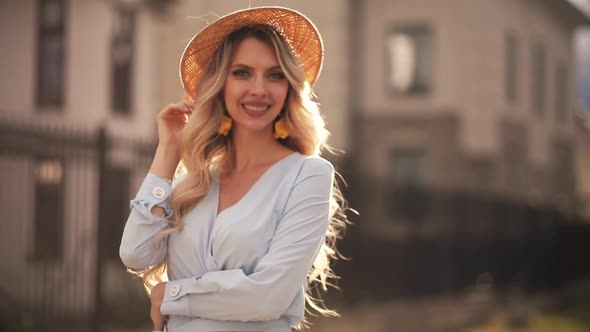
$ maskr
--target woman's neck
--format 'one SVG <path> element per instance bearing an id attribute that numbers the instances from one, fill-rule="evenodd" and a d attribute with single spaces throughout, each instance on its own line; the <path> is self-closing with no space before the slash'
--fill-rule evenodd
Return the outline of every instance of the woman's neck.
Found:
<path id="1" fill-rule="evenodd" d="M 265 132 L 256 132 L 235 130 L 233 133 L 233 141 L 235 154 L 233 163 L 232 172 L 239 172 L 248 168 L 262 166 L 272 163 L 281 158 L 291 151 L 281 144 L 271 135 Z"/>

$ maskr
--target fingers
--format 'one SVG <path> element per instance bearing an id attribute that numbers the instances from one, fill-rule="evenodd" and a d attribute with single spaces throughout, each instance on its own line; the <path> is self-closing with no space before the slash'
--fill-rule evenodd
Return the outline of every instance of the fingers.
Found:
<path id="1" fill-rule="evenodd" d="M 183 126 L 187 122 L 187 118 L 191 114 L 187 112 L 182 108 L 180 108 L 173 106 L 169 106 L 165 108 L 158 114 L 156 119 L 159 127 L 164 126 L 161 128 L 165 128 L 168 126 L 174 126 L 168 128 L 174 128 L 177 126 Z"/>
<path id="2" fill-rule="evenodd" d="M 194 107 L 195 109 L 194 103 L 190 102 L 184 102 L 180 103 L 182 104 L 185 111 L 185 116 L 184 114 L 185 120 L 185 122 L 188 121 L 188 117 L 194 112 Z"/>
<path id="3" fill-rule="evenodd" d="M 193 113 L 195 107 L 193 102 L 180 102 L 178 103 L 172 103 L 168 105 L 158 114 L 158 118 L 164 120 L 172 120 L 186 122 L 188 121 L 188 117 Z"/>
<path id="4" fill-rule="evenodd" d="M 158 114 L 162 117 L 166 117 L 182 115 L 188 115 L 192 114 L 194 108 L 192 104 L 184 103 L 173 103 L 168 105 Z"/>
<path id="5" fill-rule="evenodd" d="M 167 316 L 163 316 L 160 312 L 159 308 L 152 308 L 151 313 L 151 319 L 153 324 L 154 330 L 155 331 L 159 331 L 163 330 L 163 328 L 166 322 L 167 318 Z"/>
<path id="6" fill-rule="evenodd" d="M 166 286 L 165 282 L 157 284 L 154 288 L 153 286 L 150 296 L 151 307 L 150 314 L 153 324 L 155 332 L 156 331 L 162 330 L 167 320 L 167 316 L 162 315 L 160 310 L 164 295 L 164 291 Z"/>
<path id="7" fill-rule="evenodd" d="M 187 101 L 185 102 L 181 102 L 181 103 L 188 111 L 192 113 L 194 111 L 195 107 L 195 106 L 194 102 L 190 101 L 191 102 Z"/>

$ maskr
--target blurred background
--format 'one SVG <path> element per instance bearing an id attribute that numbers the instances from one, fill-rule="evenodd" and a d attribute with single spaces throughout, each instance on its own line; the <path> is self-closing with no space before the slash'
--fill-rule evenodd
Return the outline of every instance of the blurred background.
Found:
<path id="1" fill-rule="evenodd" d="M 327 155 L 349 184 L 344 191 L 352 207 L 359 211 L 339 248 L 350 259 L 337 262 L 341 290 L 332 290 L 324 297 L 328 306 L 341 312 L 342 318 L 310 317 L 312 331 L 457 331 L 590 331 L 590 0 L 294 0 L 274 1 L 152 0 L 0 0 L 0 210 L 0 331 L 149 331 L 148 301 L 139 281 L 126 272 L 117 251 L 131 200 L 147 172 L 156 143 L 155 115 L 167 104 L 183 97 L 178 75 L 179 57 L 192 35 L 220 16 L 248 6 L 279 5 L 295 8 L 313 19 L 325 41 L 325 64 L 315 89 L 331 134 L 330 144 L 345 153 Z"/>

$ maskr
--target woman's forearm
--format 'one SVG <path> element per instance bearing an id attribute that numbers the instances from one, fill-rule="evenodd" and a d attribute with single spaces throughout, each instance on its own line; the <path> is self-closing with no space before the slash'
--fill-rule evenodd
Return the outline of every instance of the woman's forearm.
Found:
<path id="1" fill-rule="evenodd" d="M 172 180 L 179 162 L 180 160 L 178 147 L 172 146 L 158 145 L 152 164 L 150 168 L 150 172 L 164 179 Z M 150 211 L 155 215 L 161 217 L 165 215 L 165 210 L 158 206 L 154 206 Z"/>
<path id="2" fill-rule="evenodd" d="M 172 180 L 179 162 L 180 160 L 180 156 L 178 147 L 174 146 L 168 146 L 158 145 L 152 164 L 150 168 L 150 172 L 160 177 L 165 179 Z"/>

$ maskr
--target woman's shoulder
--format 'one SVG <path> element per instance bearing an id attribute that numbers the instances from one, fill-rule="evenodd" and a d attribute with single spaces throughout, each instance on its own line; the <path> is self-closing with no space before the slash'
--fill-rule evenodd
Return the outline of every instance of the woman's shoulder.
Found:
<path id="1" fill-rule="evenodd" d="M 302 161 L 302 164 L 300 173 L 304 174 L 315 173 L 330 174 L 334 173 L 334 167 L 331 162 L 326 159 L 316 155 L 308 156 L 300 154 L 299 155 Z"/>

